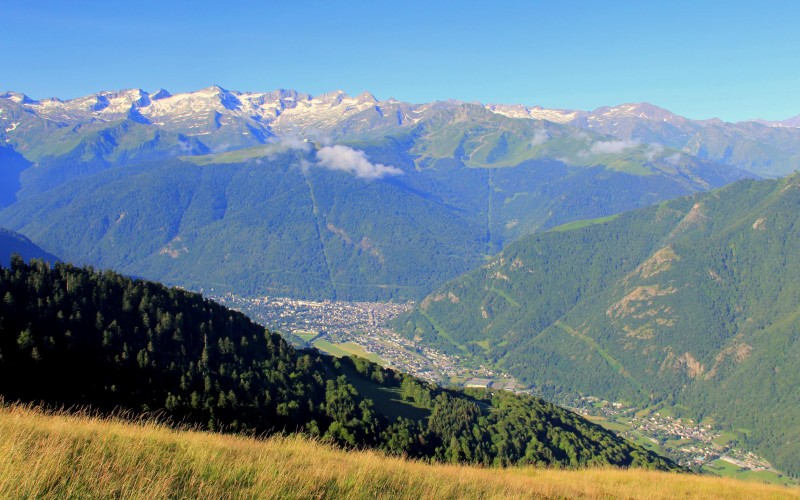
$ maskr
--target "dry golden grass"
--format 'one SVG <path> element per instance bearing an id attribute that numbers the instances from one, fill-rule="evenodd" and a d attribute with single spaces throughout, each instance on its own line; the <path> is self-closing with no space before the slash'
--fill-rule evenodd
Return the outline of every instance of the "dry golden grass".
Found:
<path id="1" fill-rule="evenodd" d="M 171 429 L 152 422 L 131 423 L 82 415 L 55 414 L 16 405 L 0 406 L 0 498 L 35 497 L 39 498 L 100 497 L 131 498 L 436 498 L 536 498 L 540 497 L 639 498 L 800 498 L 800 490 L 700 476 L 611 469 L 568 471 L 528 468 L 497 469 L 429 464 L 404 460 L 366 451 L 346 452 L 300 437 L 274 437 L 262 440 L 227 435 Z"/>

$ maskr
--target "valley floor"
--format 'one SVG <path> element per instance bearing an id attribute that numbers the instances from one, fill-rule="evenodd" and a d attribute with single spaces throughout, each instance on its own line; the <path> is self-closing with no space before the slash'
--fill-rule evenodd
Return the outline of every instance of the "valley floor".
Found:
<path id="1" fill-rule="evenodd" d="M 357 355 L 441 385 L 458 385 L 469 379 L 477 377 L 490 379 L 501 375 L 484 366 L 474 366 L 465 359 L 450 355 L 401 336 L 390 328 L 389 322 L 414 306 L 414 302 L 398 303 L 384 302 L 316 301 L 278 297 L 247 298 L 230 294 L 209 297 L 230 308 L 242 311 L 254 320 L 269 329 L 279 332 L 301 347 L 314 347 L 333 356 Z"/>
<path id="2" fill-rule="evenodd" d="M 710 474 L 783 485 L 798 486 L 800 482 L 777 470 L 764 458 L 732 444 L 746 436 L 745 429 L 723 431 L 716 428 L 714 420 L 709 417 L 700 423 L 681 415 L 689 410 L 681 405 L 671 406 L 662 402 L 646 408 L 640 408 L 619 402 L 611 402 L 592 397 L 565 398 L 560 403 L 596 423 L 652 451 L 671 458 L 684 466 Z"/>
<path id="3" fill-rule="evenodd" d="M 215 301 L 244 312 L 267 328 L 276 330 L 300 347 L 312 347 L 336 357 L 357 355 L 385 366 L 389 366 L 441 385 L 467 386 L 474 384 L 544 396 L 531 388 L 525 388 L 512 377 L 496 368 L 479 365 L 465 357 L 452 356 L 401 336 L 391 329 L 390 321 L 413 307 L 414 303 L 316 301 L 277 297 L 246 298 L 230 294 L 212 297 Z M 785 485 L 798 485 L 797 481 L 776 470 L 763 458 L 743 449 L 730 446 L 729 442 L 741 436 L 717 428 L 712 419 L 701 423 L 674 415 L 662 404 L 645 408 L 631 406 L 627 403 L 605 401 L 595 397 L 563 394 L 554 401 L 644 447 L 674 460 L 682 465 L 711 474 Z"/>
<path id="4" fill-rule="evenodd" d="M 41 498 L 95 497 L 140 498 L 188 497 L 219 498 L 529 498 L 608 498 L 800 498 L 800 489 L 702 476 L 604 468 L 574 471 L 530 468 L 497 469 L 421 463 L 364 451 L 347 452 L 301 437 L 274 437 L 259 439 L 173 429 L 148 421 L 129 423 L 114 419 L 101 419 L 83 415 L 52 414 L 27 407 L 4 405 L 0 408 L 0 498 L 36 497 Z"/>

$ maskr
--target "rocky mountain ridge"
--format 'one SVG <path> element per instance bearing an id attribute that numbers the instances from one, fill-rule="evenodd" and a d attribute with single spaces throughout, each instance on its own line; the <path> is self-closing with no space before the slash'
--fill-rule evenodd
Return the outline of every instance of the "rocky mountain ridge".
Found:
<path id="1" fill-rule="evenodd" d="M 591 111 L 543 108 L 538 106 L 468 103 L 453 100 L 414 104 L 391 99 L 378 101 L 369 91 L 353 97 L 340 90 L 316 96 L 291 90 L 279 89 L 267 92 L 238 92 L 214 85 L 194 92 L 172 94 L 163 89 L 153 93 L 138 89 L 103 91 L 86 96 L 67 100 L 55 98 L 36 100 L 17 92 L 0 93 L 0 138 L 13 145 L 31 130 L 44 127 L 50 130 L 68 127 L 82 127 L 126 120 L 153 126 L 164 132 L 196 139 L 210 151 L 219 152 L 266 143 L 280 137 L 306 137 L 328 142 L 353 134 L 392 134 L 399 130 L 409 130 L 427 121 L 435 120 L 438 114 L 462 108 L 482 108 L 498 116 L 552 123 L 570 127 L 568 133 L 575 137 L 583 130 L 623 140 L 613 148 L 618 151 L 640 144 L 660 148 L 671 148 L 699 158 L 730 165 L 767 177 L 784 175 L 800 167 L 800 117 L 779 121 L 752 120 L 729 124 L 718 119 L 691 120 L 649 103 L 632 103 L 601 107 Z M 189 154 L 204 153 L 187 144 Z"/>

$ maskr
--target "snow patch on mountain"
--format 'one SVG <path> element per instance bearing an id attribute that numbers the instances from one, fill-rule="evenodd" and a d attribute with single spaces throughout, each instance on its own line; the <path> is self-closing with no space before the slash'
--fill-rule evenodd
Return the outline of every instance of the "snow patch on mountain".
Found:
<path id="1" fill-rule="evenodd" d="M 515 104 L 510 105 L 504 104 L 488 104 L 484 107 L 494 113 L 513 118 L 523 118 L 541 120 L 545 120 L 557 123 L 566 124 L 573 122 L 587 113 L 585 112 L 572 110 L 552 109 L 547 109 L 540 106 L 528 107 L 523 105 Z"/>
<path id="2" fill-rule="evenodd" d="M 756 119 L 750 121 L 772 127 L 799 128 L 800 128 L 800 115 L 784 120 L 780 121 L 771 121 L 760 119 Z"/>

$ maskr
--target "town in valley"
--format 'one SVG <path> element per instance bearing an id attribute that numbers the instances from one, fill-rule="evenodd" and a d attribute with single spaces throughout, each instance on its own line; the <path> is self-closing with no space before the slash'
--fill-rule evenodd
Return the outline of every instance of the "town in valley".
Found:
<path id="1" fill-rule="evenodd" d="M 535 387 L 525 387 L 509 375 L 488 366 L 475 366 L 459 356 L 446 354 L 400 335 L 388 326 L 393 319 L 413 308 L 414 303 L 368 302 L 354 302 L 325 300 L 318 301 L 276 297 L 245 298 L 231 294 L 210 295 L 215 301 L 248 314 L 255 321 L 282 334 L 298 347 L 313 348 L 336 356 L 357 355 L 391 368 L 406 372 L 434 383 L 492 390 L 505 390 L 540 395 Z M 673 409 L 668 407 L 638 408 L 623 402 L 606 401 L 596 397 L 565 394 L 554 401 L 649 449 L 667 455 L 686 467 L 713 473 L 729 473 L 756 474 L 759 479 L 783 482 L 788 480 L 767 461 L 754 453 L 742 450 L 733 435 L 706 422 L 696 422 L 690 418 L 673 414 Z"/>

